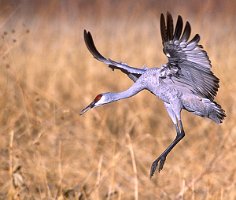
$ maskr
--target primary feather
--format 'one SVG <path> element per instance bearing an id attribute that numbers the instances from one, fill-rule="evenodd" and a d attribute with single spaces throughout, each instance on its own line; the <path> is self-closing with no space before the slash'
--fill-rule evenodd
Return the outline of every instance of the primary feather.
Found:
<path id="1" fill-rule="evenodd" d="M 145 69 L 140 69 L 131 67 L 124 63 L 114 61 L 110 59 L 108 59 L 101 55 L 101 54 L 97 49 L 94 43 L 91 33 L 84 30 L 84 38 L 86 45 L 88 49 L 94 57 L 96 59 L 106 64 L 112 69 L 118 69 L 120 70 L 127 75 L 128 75 L 129 78 L 135 82 L 145 71 Z"/>
<path id="2" fill-rule="evenodd" d="M 181 83 L 191 88 L 192 92 L 206 98 L 213 100 L 217 93 L 219 86 L 219 79 L 215 76 L 211 70 L 211 63 L 205 50 L 204 51 L 202 46 L 197 43 L 200 41 L 200 37 L 197 33 L 192 40 L 188 41 L 191 33 L 191 25 L 187 21 L 183 31 L 183 21 L 181 16 L 178 17 L 175 29 L 173 35 L 173 20 L 171 15 L 167 12 L 167 21 L 166 23 L 163 13 L 161 16 L 161 31 L 163 46 L 163 52 L 168 56 L 168 62 L 166 66 L 166 70 L 174 69 L 172 73 L 167 74 L 171 74 L 172 78 L 177 84 Z"/>

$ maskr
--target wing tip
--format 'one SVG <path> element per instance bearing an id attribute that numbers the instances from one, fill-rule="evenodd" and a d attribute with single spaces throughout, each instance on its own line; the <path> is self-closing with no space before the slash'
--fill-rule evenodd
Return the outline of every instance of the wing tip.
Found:
<path id="1" fill-rule="evenodd" d="M 84 36 L 88 35 L 90 32 L 85 29 L 84 30 Z"/>
<path id="2" fill-rule="evenodd" d="M 160 20 L 160 28 L 162 40 L 162 44 L 163 43 L 167 41 L 167 31 L 166 27 L 165 18 L 163 13 L 161 13 Z"/>
<path id="3" fill-rule="evenodd" d="M 165 16 L 162 12 L 161 14 L 160 17 L 160 27 L 162 39 L 163 43 L 173 39 L 173 18 L 169 11 L 167 11 L 166 14 L 166 19 Z"/>
<path id="4" fill-rule="evenodd" d="M 166 14 L 166 20 L 163 13 L 161 13 L 161 24 L 162 38 L 163 42 L 165 42 L 169 40 L 175 39 L 180 40 L 188 40 L 191 34 L 191 25 L 189 21 L 186 21 L 184 28 L 184 30 L 182 30 L 183 24 L 183 19 L 181 15 L 178 15 L 176 23 L 176 25 L 175 30 L 174 28 L 172 35 L 171 32 L 171 27 L 170 27 L 173 21 L 173 18 L 169 11 L 167 11 Z M 200 37 L 197 33 L 198 36 L 195 37 Z M 166 26 L 167 24 L 167 28 Z"/>
<path id="5" fill-rule="evenodd" d="M 168 10 L 166 13 L 167 18 L 168 17 L 171 17 L 172 19 L 172 16 Z"/>
<path id="6" fill-rule="evenodd" d="M 173 17 L 172 16 L 168 11 L 166 15 L 167 21 L 167 34 L 168 40 L 173 40 L 173 29 L 174 31 L 173 22 Z"/>
<path id="7" fill-rule="evenodd" d="M 92 37 L 90 32 L 85 29 L 84 30 L 84 39 L 86 44 L 88 44 L 89 40 L 91 41 L 92 40 L 93 41 Z"/>
<path id="8" fill-rule="evenodd" d="M 186 21 L 186 25 L 184 26 L 187 26 L 191 28 L 191 26 L 189 22 L 190 21 Z"/>
<path id="9" fill-rule="evenodd" d="M 107 59 L 103 56 L 102 55 L 97 49 L 94 43 L 94 41 L 91 33 L 85 29 L 84 30 L 84 40 L 87 47 L 89 51 L 93 56 L 96 59 L 102 62 L 106 61 Z"/>
<path id="10" fill-rule="evenodd" d="M 180 41 L 184 41 L 187 42 L 188 41 L 191 34 L 191 26 L 189 22 L 187 21 L 186 21 L 183 33 L 182 34 Z"/>
<path id="11" fill-rule="evenodd" d="M 199 34 L 197 34 L 187 43 L 189 44 L 193 42 L 196 42 L 194 43 L 198 44 L 201 38 Z M 202 45 L 199 46 L 202 47 Z"/>

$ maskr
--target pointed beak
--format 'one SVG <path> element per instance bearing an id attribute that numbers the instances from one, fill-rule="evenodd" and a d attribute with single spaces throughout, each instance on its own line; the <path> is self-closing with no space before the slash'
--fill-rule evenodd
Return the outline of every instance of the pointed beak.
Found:
<path id="1" fill-rule="evenodd" d="M 95 106 L 95 102 L 93 100 L 93 102 L 88 105 L 88 106 L 81 110 L 80 115 L 82 115 L 89 110 Z"/>

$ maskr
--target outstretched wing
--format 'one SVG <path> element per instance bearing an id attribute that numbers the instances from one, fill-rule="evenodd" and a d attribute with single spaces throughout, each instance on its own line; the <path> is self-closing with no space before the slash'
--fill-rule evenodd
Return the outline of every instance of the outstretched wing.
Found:
<path id="1" fill-rule="evenodd" d="M 202 46 L 197 43 L 200 41 L 200 37 L 197 33 L 190 41 L 189 39 L 191 32 L 191 27 L 188 21 L 186 23 L 183 31 L 183 21 L 181 16 L 178 17 L 176 24 L 175 29 L 174 29 L 172 16 L 167 12 L 167 18 L 166 22 L 163 14 L 161 14 L 160 26 L 163 45 L 163 50 L 168 58 L 168 63 L 163 69 L 166 77 L 171 77 L 178 83 L 186 85 L 189 88 L 195 93 L 207 98 L 213 100 L 217 93 L 219 86 L 219 79 L 215 76 L 211 70 L 211 63 L 205 50 L 204 51 Z"/>
<path id="2" fill-rule="evenodd" d="M 112 70 L 117 69 L 121 70 L 124 73 L 131 79 L 135 82 L 146 70 L 144 69 L 139 69 L 131 67 L 126 64 L 114 61 L 106 58 L 99 53 L 95 46 L 91 33 L 84 30 L 84 39 L 87 47 L 90 52 L 94 57 L 96 59 L 108 65 Z"/>

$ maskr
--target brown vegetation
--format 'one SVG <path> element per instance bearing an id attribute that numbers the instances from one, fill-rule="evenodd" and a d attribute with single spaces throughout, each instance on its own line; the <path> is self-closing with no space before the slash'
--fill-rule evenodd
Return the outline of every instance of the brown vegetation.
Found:
<path id="1" fill-rule="evenodd" d="M 236 89 L 235 72 L 236 54 L 235 37 L 236 33 L 235 18 L 235 5 L 230 1 L 153 1 L 128 1 L 85 1 L 52 1 L 45 5 L 38 1 L 7 1 L 0 6 L 0 130 L 0 199 L 124 199 L 236 199 L 236 193 L 236 127 L 235 123 L 236 115 Z M 113 72 L 90 55 L 83 41 L 83 29 L 91 30 L 99 50 L 105 55 L 116 60 L 126 62 L 134 66 L 159 66 L 166 61 L 162 48 L 159 27 L 159 13 L 168 11 L 176 18 L 179 13 L 192 24 L 193 33 L 199 33 L 202 39 L 201 43 L 207 51 L 213 65 L 213 71 L 220 79 L 220 89 L 216 99 L 226 111 L 227 117 L 222 125 L 218 125 L 207 119 L 198 117 L 186 112 L 182 112 L 186 136 L 168 157 L 163 172 L 155 174 L 153 178 L 149 180 L 149 170 L 152 162 L 167 146 L 175 136 L 174 128 L 161 102 L 148 92 L 143 92 L 132 98 L 92 110 L 81 117 L 78 112 L 99 93 L 109 91 L 120 91 L 129 87 L 132 83 L 127 77 L 117 71 Z"/>

